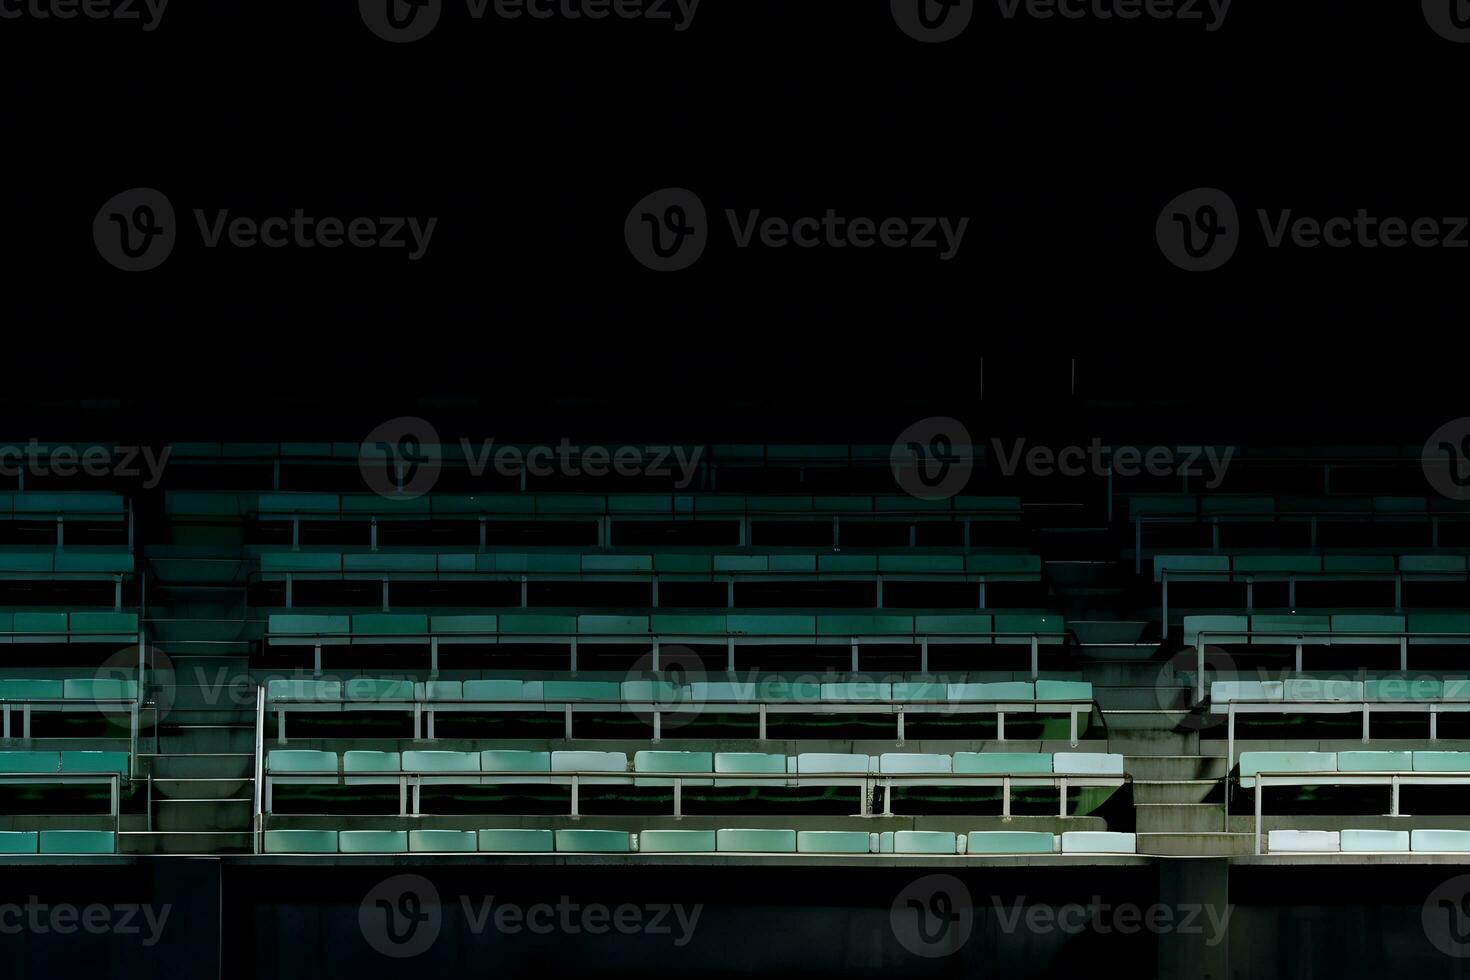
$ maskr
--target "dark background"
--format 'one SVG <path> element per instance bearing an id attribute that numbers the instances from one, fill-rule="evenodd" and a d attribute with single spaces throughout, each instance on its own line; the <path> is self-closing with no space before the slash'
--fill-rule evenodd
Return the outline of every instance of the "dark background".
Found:
<path id="1" fill-rule="evenodd" d="M 1114 354 L 1136 392 L 1181 393 L 1222 357 L 1246 371 L 1291 366 L 1300 380 L 1346 359 L 1378 374 L 1427 366 L 1454 379 L 1469 250 L 1265 249 L 1254 217 L 1256 207 L 1314 215 L 1447 216 L 1470 213 L 1463 175 L 1461 92 L 1470 50 L 1436 36 L 1414 0 L 1235 0 L 1220 31 L 1196 22 L 1001 19 L 995 0 L 981 0 L 966 34 L 946 44 L 921 45 L 896 28 L 886 0 L 705 0 L 685 33 L 667 23 L 471 20 L 456 0 L 427 40 L 393 46 L 368 33 L 352 0 L 172 0 L 156 32 L 118 21 L 0 20 L 0 108 L 8 167 L 0 245 L 12 359 L 7 381 L 78 387 L 85 372 L 165 395 L 196 387 L 264 404 L 279 384 L 368 393 L 431 385 L 568 395 L 589 384 L 610 395 L 658 399 L 709 396 L 713 385 L 877 394 L 969 385 L 982 349 Z M 964 248 L 948 263 L 927 252 L 733 249 L 723 228 L 724 207 L 783 215 L 970 216 Z M 193 207 L 250 215 L 439 216 L 428 257 L 410 264 L 402 252 L 203 249 L 191 224 Z M 633 262 L 622 240 L 623 218 L 643 194 L 677 184 L 697 191 L 722 229 L 700 262 L 685 272 L 658 275 Z M 1215 273 L 1187 274 L 1164 261 L 1153 235 L 1156 216 L 1178 192 L 1213 185 L 1230 192 L 1253 231 L 1229 264 Z M 91 242 L 91 220 L 107 198 L 135 185 L 163 189 L 186 225 L 173 256 L 155 272 L 127 275 L 103 263 Z"/>

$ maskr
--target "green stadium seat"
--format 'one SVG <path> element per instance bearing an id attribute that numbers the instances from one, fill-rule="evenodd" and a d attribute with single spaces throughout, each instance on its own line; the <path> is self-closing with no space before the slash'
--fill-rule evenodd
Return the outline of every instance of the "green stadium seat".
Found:
<path id="1" fill-rule="evenodd" d="M 492 615 L 435 615 L 430 617 L 430 632 L 436 634 L 454 634 L 458 633 L 491 634 L 497 632 L 499 617 Z"/>
<path id="2" fill-rule="evenodd" d="M 1007 613 L 997 613 L 994 617 L 994 629 L 997 634 L 1062 634 L 1066 628 L 1063 617 L 1053 614 Z"/>
<path id="3" fill-rule="evenodd" d="M 893 702 L 941 702 L 947 699 L 948 685 L 940 682 L 914 681 L 892 683 L 891 696 Z"/>
<path id="4" fill-rule="evenodd" d="M 1377 830 L 1350 830 L 1340 831 L 1340 847 L 1343 852 L 1378 852 L 1409 851 L 1411 843 L 1409 831 Z"/>
<path id="5" fill-rule="evenodd" d="M 1408 751 L 1361 750 L 1363 751 L 1345 751 L 1337 753 L 1337 770 L 1343 772 L 1408 771 L 1413 770 L 1412 753 Z"/>
<path id="6" fill-rule="evenodd" d="M 777 829 L 719 829 L 717 833 L 717 851 L 725 852 L 796 853 L 796 834 L 795 830 Z"/>
<path id="7" fill-rule="evenodd" d="M 1235 572 L 1240 573 L 1285 575 L 1296 574 L 1316 574 L 1322 572 L 1322 560 L 1319 556 L 1301 555 L 1236 555 L 1232 560 L 1232 567 Z"/>
<path id="8" fill-rule="evenodd" d="M 797 831 L 796 849 L 798 853 L 852 854 L 866 854 L 870 852 L 870 837 L 867 831 Z"/>
<path id="9" fill-rule="evenodd" d="M 620 696 L 624 702 L 647 703 L 666 703 L 680 701 L 683 690 L 677 685 L 669 681 L 659 680 L 632 680 L 623 682 L 620 687 Z"/>
<path id="10" fill-rule="evenodd" d="M 428 633 L 428 617 L 424 615 L 406 614 L 375 613 L 373 614 L 359 614 L 351 616 L 351 631 L 354 636 L 418 636 Z"/>
<path id="11" fill-rule="evenodd" d="M 571 635 L 576 633 L 576 617 L 564 615 L 504 615 L 499 617 L 499 629 L 502 634 L 527 635 Z"/>
<path id="12" fill-rule="evenodd" d="M 462 694 L 463 700 L 495 702 L 530 700 L 525 683 L 519 680 L 471 680 L 463 682 Z"/>
<path id="13" fill-rule="evenodd" d="M 418 773 L 478 773 L 480 769 L 480 753 L 474 752 L 431 750 L 410 750 L 402 752 L 402 763 L 404 771 Z"/>
<path id="14" fill-rule="evenodd" d="M 485 750 L 480 753 L 480 768 L 482 772 L 490 773 L 501 772 L 522 772 L 551 773 L 551 753 L 546 751 L 524 750 Z M 528 777 L 522 781 L 529 782 L 538 781 L 533 777 Z M 513 780 L 519 782 L 523 780 Z"/>
<path id="15" fill-rule="evenodd" d="M 353 785 L 372 785 L 395 784 L 399 782 L 399 773 L 403 768 L 401 754 L 396 751 L 350 750 L 343 753 L 343 771 L 346 783 Z M 387 774 L 376 777 L 372 774 Z"/>
<path id="16" fill-rule="evenodd" d="M 112 678 L 84 678 L 63 680 L 63 697 L 68 700 L 121 701 L 137 701 L 137 681 Z"/>
<path id="17" fill-rule="evenodd" d="M 577 619 L 577 629 L 579 633 L 596 634 L 645 634 L 649 632 L 649 617 L 643 616 L 586 615 L 579 615 Z"/>
<path id="18" fill-rule="evenodd" d="M 988 634 L 994 631 L 994 621 L 992 616 L 973 614 L 955 614 L 953 615 L 921 615 L 914 617 L 914 631 L 921 635 L 945 635 Z"/>
<path id="19" fill-rule="evenodd" d="M 69 626 L 72 633 L 135 634 L 138 628 L 137 615 L 133 613 L 111 612 L 74 612 L 69 615 Z"/>
<path id="20" fill-rule="evenodd" d="M 1263 701 L 1282 701 L 1285 697 L 1285 684 L 1281 681 L 1213 681 L 1210 687 L 1210 699 L 1213 705 L 1222 705 L 1234 701 L 1258 702 Z"/>
<path id="21" fill-rule="evenodd" d="M 260 565 L 262 573 L 312 573 L 335 574 L 342 572 L 342 555 L 338 553 L 316 552 L 265 552 L 260 557 Z"/>
<path id="22" fill-rule="evenodd" d="M 653 614 L 651 618 L 651 628 L 653 632 L 661 634 L 686 635 L 725 635 L 727 630 L 726 617 L 722 615 L 706 614 Z"/>
<path id="23" fill-rule="evenodd" d="M 109 831 L 75 830 L 44 830 L 39 832 L 39 854 L 115 854 L 115 834 Z"/>
<path id="24" fill-rule="evenodd" d="M 56 752 L 16 751 L 0 751 L 0 772 L 9 773 L 60 773 L 60 754 Z"/>
<path id="25" fill-rule="evenodd" d="M 1306 751 L 1300 752 L 1277 751 L 1241 752 L 1239 759 L 1239 772 L 1242 786 L 1254 786 L 1254 780 L 1249 778 L 1260 772 L 1275 773 L 1308 772 L 1337 772 L 1337 757 L 1335 753 Z"/>
<path id="26" fill-rule="evenodd" d="M 1396 677 L 1371 678 L 1364 683 L 1366 699 L 1370 701 L 1421 701 L 1436 700 L 1444 696 L 1444 682 L 1436 678 L 1422 676 Z"/>
<path id="27" fill-rule="evenodd" d="M 987 703 L 1032 701 L 1036 699 L 1035 686 L 1032 682 L 984 682 L 980 683 L 953 683 L 948 685 L 948 701 L 969 701 Z"/>
<path id="28" fill-rule="evenodd" d="M 821 683 L 820 688 L 820 698 L 824 701 L 851 702 L 871 702 L 876 701 L 884 702 L 892 700 L 892 686 L 888 683 L 866 682 L 839 683 Z"/>
<path id="29" fill-rule="evenodd" d="M 130 761 L 128 752 L 82 750 L 78 751 L 61 751 L 60 756 L 60 771 L 64 773 L 110 773 L 127 774 L 130 769 Z"/>
<path id="30" fill-rule="evenodd" d="M 654 829 L 643 831 L 639 836 L 639 851 L 646 853 L 675 853 L 712 852 L 716 850 L 717 840 L 716 830 L 672 830 Z"/>
<path id="31" fill-rule="evenodd" d="M 383 830 L 344 830 L 339 832 L 338 839 L 340 853 L 406 853 L 408 849 L 407 833 L 403 831 Z"/>
<path id="32" fill-rule="evenodd" d="M 1035 681 L 1036 701 L 1091 701 L 1093 694 L 1091 682 L 1046 680 Z"/>
<path id="33" fill-rule="evenodd" d="M 1084 775 L 1120 776 L 1124 774 L 1124 757 L 1120 754 L 1058 752 L 1052 756 L 1052 771 L 1057 774 Z"/>
<path id="34" fill-rule="evenodd" d="M 569 853 L 628 853 L 631 849 L 630 836 L 628 832 L 608 830 L 557 829 L 555 833 L 555 851 Z"/>
<path id="35" fill-rule="evenodd" d="M 512 852 L 541 853 L 554 851 L 554 835 L 550 829 L 483 829 L 478 832 L 478 849 L 483 852 Z"/>
<path id="36" fill-rule="evenodd" d="M 1331 630 L 1333 634 L 1346 633 L 1350 634 L 1377 633 L 1403 633 L 1406 625 L 1404 616 L 1368 614 L 1340 614 L 1331 616 Z M 1390 642 L 1387 637 L 1381 640 L 1370 636 L 1358 637 L 1351 636 L 1341 637 L 1333 636 L 1334 643 L 1365 644 Z"/>
<path id="37" fill-rule="evenodd" d="M 1275 852 L 1325 852 L 1334 853 L 1340 851 L 1340 835 L 1335 831 L 1297 830 L 1270 830 L 1267 836 L 1269 850 Z"/>
<path id="38" fill-rule="evenodd" d="M 367 702 L 380 701 L 414 701 L 414 683 L 409 680 L 388 679 L 357 677 L 343 683 L 343 690 L 346 700 Z"/>
<path id="39" fill-rule="evenodd" d="M 0 854 L 34 854 L 38 852 L 38 833 L 34 831 L 0 831 Z"/>
<path id="40" fill-rule="evenodd" d="M 1282 645 L 1295 645 L 1299 640 L 1299 634 L 1326 634 L 1332 626 L 1329 616 L 1313 615 L 1284 615 L 1264 614 L 1250 616 L 1251 644 Z M 1305 643 L 1326 643 L 1328 638 L 1308 636 L 1300 639 Z M 1284 634 L 1279 636 L 1257 634 Z"/>
<path id="41" fill-rule="evenodd" d="M 1430 772 L 1437 771 L 1470 772 L 1470 752 L 1446 751 L 1413 751 L 1413 770 Z"/>
<path id="42" fill-rule="evenodd" d="M 620 693 L 618 684 L 614 682 L 588 681 L 546 681 L 542 683 L 543 699 L 548 702 L 569 701 L 602 701 L 615 702 L 620 700 Z"/>
<path id="43" fill-rule="evenodd" d="M 810 636 L 816 634 L 816 618 L 812 616 L 790 615 L 742 615 L 729 615 L 725 617 L 728 631 L 732 634 L 741 635 L 805 635 Z"/>
<path id="44" fill-rule="evenodd" d="M 308 750 L 271 750 L 267 753 L 266 770 L 271 773 L 291 773 L 295 772 L 318 773 L 336 773 L 338 768 L 338 758 L 335 752 Z"/>
<path id="45" fill-rule="evenodd" d="M 1052 853 L 1058 848 L 1058 843 L 1054 835 L 1047 832 L 1025 831 L 976 831 L 968 834 L 966 852 L 970 854 L 1003 854 Z"/>
<path id="46" fill-rule="evenodd" d="M 648 772 L 659 773 L 713 773 L 713 754 L 708 752 L 644 750 L 634 753 L 634 771 L 638 773 Z M 671 786 L 675 781 L 671 778 L 637 778 L 634 785 L 645 786 Z M 684 785 L 711 785 L 711 780 L 687 780 Z"/>
<path id="47" fill-rule="evenodd" d="M 564 750 L 551 752 L 551 767 L 553 772 L 603 772 L 626 773 L 628 768 L 627 756 L 624 752 L 604 751 Z"/>
<path id="48" fill-rule="evenodd" d="M 914 753 L 885 753 L 879 756 L 879 772 L 886 774 L 950 773 L 952 764 L 951 756 L 946 755 Z"/>
<path id="49" fill-rule="evenodd" d="M 1411 851 L 1420 852 L 1461 853 L 1470 852 L 1470 831 L 1462 830 L 1411 830 Z"/>
<path id="50" fill-rule="evenodd" d="M 902 854 L 955 854 L 957 849 L 957 838 L 955 833 L 936 831 L 895 831 L 894 836 L 894 852 Z"/>
<path id="51" fill-rule="evenodd" d="M 1289 678 L 1284 681 L 1284 700 L 1289 701 L 1362 701 L 1364 697 L 1364 682 L 1333 678 L 1323 679 L 1308 677 Z"/>
<path id="52" fill-rule="evenodd" d="M 477 850 L 478 842 L 476 831 L 464 830 L 421 829 L 408 831 L 408 851 L 418 853 L 473 852 Z"/>
<path id="53" fill-rule="evenodd" d="M 343 615 L 277 614 L 271 614 L 268 619 L 268 633 L 275 634 L 318 636 L 344 636 L 350 632 L 350 617 Z"/>
<path id="54" fill-rule="evenodd" d="M 1117 853 L 1128 854 L 1137 853 L 1136 836 L 1132 833 L 1089 831 L 1062 832 L 1060 845 L 1062 853 Z"/>
<path id="55" fill-rule="evenodd" d="M 340 701 L 342 696 L 342 687 L 340 681 L 297 679 L 272 679 L 267 686 L 267 700 L 316 701 L 329 702 Z"/>
<path id="56" fill-rule="evenodd" d="M 0 700 L 60 700 L 63 696 L 63 680 L 27 679 L 0 680 Z"/>
<path id="57" fill-rule="evenodd" d="M 1395 558 L 1391 555 L 1323 555 L 1323 571 L 1328 574 L 1337 573 L 1391 573 L 1395 571 Z"/>
<path id="58" fill-rule="evenodd" d="M 1466 556 L 1448 555 L 1404 555 L 1399 557 L 1399 570 L 1404 573 L 1453 574 L 1464 574 L 1466 570 Z"/>
<path id="59" fill-rule="evenodd" d="M 1006 774 L 1053 773 L 1053 759 L 1049 753 L 963 752 L 955 752 L 952 758 L 954 772 L 966 774 Z"/>
<path id="60" fill-rule="evenodd" d="M 875 761 L 867 755 L 857 754 L 824 753 L 801 753 L 796 756 L 796 774 L 860 774 L 876 772 Z"/>

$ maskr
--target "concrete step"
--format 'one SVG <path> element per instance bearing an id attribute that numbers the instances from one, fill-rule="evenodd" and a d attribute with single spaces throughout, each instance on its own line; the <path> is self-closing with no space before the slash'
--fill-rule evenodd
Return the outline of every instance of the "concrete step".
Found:
<path id="1" fill-rule="evenodd" d="M 1068 625 L 1082 645 L 1121 645 L 1125 646 L 1144 645 L 1141 641 L 1152 625 L 1149 621 L 1138 619 L 1127 620 L 1089 619 L 1074 619 L 1068 621 Z M 1151 649 L 1157 644 L 1146 644 Z"/>
<path id="2" fill-rule="evenodd" d="M 1218 793 L 1219 781 L 1214 779 L 1142 780 L 1135 778 L 1132 783 L 1135 803 L 1143 804 L 1192 803 L 1204 803 L 1211 793 Z"/>
<path id="3" fill-rule="evenodd" d="M 1218 780 L 1226 774 L 1225 767 L 1226 760 L 1222 757 L 1204 756 L 1185 754 L 1167 755 L 1125 755 L 1125 770 L 1134 780 L 1153 781 L 1186 780 Z"/>
<path id="4" fill-rule="evenodd" d="M 1211 833 L 1146 833 L 1140 832 L 1137 837 L 1137 849 L 1140 854 L 1168 856 L 1186 856 L 1209 857 L 1247 855 L 1252 853 L 1253 837 L 1249 834 L 1215 832 Z"/>
<path id="5" fill-rule="evenodd" d="M 253 774 L 254 758 L 252 753 L 208 753 L 210 754 L 162 755 L 149 757 L 150 769 L 155 778 L 164 777 L 248 777 Z"/>
<path id="6" fill-rule="evenodd" d="M 1189 755 L 1198 753 L 1199 739 L 1197 733 L 1189 731 L 1176 731 L 1155 727 L 1120 724 L 1118 716 L 1108 715 L 1107 723 L 1109 751 L 1129 755 Z"/>
<path id="7" fill-rule="evenodd" d="M 1150 711 L 1187 713 L 1192 699 L 1190 691 L 1183 686 L 1145 684 L 1133 686 L 1111 686 L 1105 687 L 1094 685 L 1094 698 L 1104 711 Z"/>
<path id="8" fill-rule="evenodd" d="M 1167 832 L 1176 833 L 1189 832 L 1204 833 L 1224 830 L 1226 826 L 1224 807 L 1220 804 L 1200 803 L 1139 803 L 1135 802 L 1138 832 Z"/>
<path id="9" fill-rule="evenodd" d="M 120 852 L 134 854 L 201 854 L 224 853 L 250 853 L 252 849 L 252 840 L 249 828 L 242 831 L 223 834 L 207 834 L 151 831 L 125 834 L 118 842 Z"/>
<path id="10" fill-rule="evenodd" d="M 166 755 L 171 754 L 217 753 L 252 753 L 254 749 L 254 735 L 253 726 L 230 723 L 206 725 L 164 725 L 159 740 L 159 752 Z"/>

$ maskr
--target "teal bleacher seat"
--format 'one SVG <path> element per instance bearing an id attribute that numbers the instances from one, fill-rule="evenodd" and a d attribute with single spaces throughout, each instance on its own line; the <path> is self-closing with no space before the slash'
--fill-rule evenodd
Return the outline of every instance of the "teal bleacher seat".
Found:
<path id="1" fill-rule="evenodd" d="M 271 750 L 267 753 L 266 770 L 272 773 L 289 773 L 296 772 L 319 773 L 325 772 L 336 773 L 338 758 L 335 752 L 307 750 Z M 349 752 L 348 755 L 361 754 Z"/>
<path id="2" fill-rule="evenodd" d="M 415 853 L 474 852 L 479 847 L 476 831 L 459 830 L 420 829 L 408 831 L 408 850 Z"/>
<path id="3" fill-rule="evenodd" d="M 339 832 L 338 841 L 340 853 L 406 853 L 408 849 L 407 833 L 403 831 L 383 830 L 344 830 Z"/>
<path id="4" fill-rule="evenodd" d="M 967 835 L 966 852 L 970 854 L 1002 854 L 1053 853 L 1059 845 L 1053 834 L 1047 832 L 1029 831 L 975 831 Z"/>
<path id="5" fill-rule="evenodd" d="M 644 853 L 673 853 L 712 852 L 716 850 L 716 830 L 674 830 L 654 829 L 643 831 L 639 836 L 639 850 Z"/>
<path id="6" fill-rule="evenodd" d="M 488 852 L 550 852 L 554 850 L 554 835 L 550 829 L 483 829 L 478 832 L 478 850 Z"/>
<path id="7" fill-rule="evenodd" d="M 44 830 L 39 832 L 39 852 L 43 854 L 108 854 L 115 853 L 116 847 L 115 834 L 109 831 L 71 830 Z"/>
<path id="8" fill-rule="evenodd" d="M 957 837 L 955 833 L 936 831 L 895 831 L 894 836 L 894 853 L 906 854 L 941 854 L 952 855 L 956 853 Z"/>
<path id="9" fill-rule="evenodd" d="M 870 837 L 867 831 L 798 831 L 796 849 L 798 853 L 849 854 L 867 854 L 870 850 Z"/>
<path id="10" fill-rule="evenodd" d="M 554 833 L 556 851 L 571 853 L 628 853 L 631 849 L 630 836 L 628 832 L 607 830 L 558 829 Z"/>
<path id="11" fill-rule="evenodd" d="M 796 831 L 784 829 L 719 829 L 717 833 L 717 851 L 726 852 L 796 853 Z"/>
<path id="12" fill-rule="evenodd" d="M 9 854 L 34 854 L 38 852 L 38 833 L 34 831 L 0 831 L 0 855 Z"/>

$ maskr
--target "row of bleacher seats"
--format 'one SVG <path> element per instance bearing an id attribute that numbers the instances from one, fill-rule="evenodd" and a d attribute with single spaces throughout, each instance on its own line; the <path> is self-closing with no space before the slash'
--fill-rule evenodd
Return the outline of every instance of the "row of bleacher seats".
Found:
<path id="1" fill-rule="evenodd" d="M 1417 751 L 1356 750 L 1339 752 L 1297 751 L 1250 751 L 1241 753 L 1238 768 L 1239 784 L 1246 789 L 1254 785 L 1253 777 L 1259 773 L 1274 774 L 1303 773 L 1313 774 L 1350 773 L 1430 773 L 1441 772 L 1465 774 L 1465 782 L 1470 786 L 1470 752 L 1433 750 Z"/>
<path id="2" fill-rule="evenodd" d="M 260 570 L 268 576 L 290 574 L 304 579 L 314 575 L 356 574 L 566 576 L 656 576 L 671 581 L 715 580 L 714 576 L 840 575 L 844 576 L 925 574 L 949 577 L 1006 576 L 1018 581 L 1037 581 L 1042 570 L 1039 556 L 1021 553 L 922 554 L 796 553 L 728 554 L 711 548 L 701 552 L 630 554 L 587 553 L 582 551 L 438 553 L 273 550 L 260 553 Z"/>
<path id="3" fill-rule="evenodd" d="M 1022 831 L 977 831 L 966 834 L 936 831 L 886 831 L 882 832 L 731 828 L 714 830 L 647 829 L 640 832 L 586 829 L 380 830 L 265 830 L 265 853 L 451 853 L 474 852 L 523 853 L 695 853 L 816 854 L 839 855 L 876 854 L 986 855 L 1080 853 L 1132 854 L 1137 850 L 1135 834 L 1081 830 L 1059 834 Z"/>
<path id="4" fill-rule="evenodd" d="M 1298 830 L 1270 830 L 1267 835 L 1269 851 L 1273 853 L 1374 853 L 1397 852 L 1438 853 L 1470 853 L 1470 831 L 1425 829 L 1405 830 L 1359 829 L 1345 829 L 1340 831 Z"/>
<path id="5" fill-rule="evenodd" d="M 1251 703 L 1280 702 L 1287 709 L 1293 702 L 1371 702 L 1375 703 L 1461 701 L 1470 702 L 1470 678 L 1444 678 L 1422 675 L 1413 677 L 1395 676 L 1357 680 L 1338 678 L 1301 677 L 1258 681 L 1213 681 L 1210 687 L 1210 702 L 1216 706 L 1239 702 Z"/>
<path id="6" fill-rule="evenodd" d="M 138 618 L 136 613 L 113 611 L 0 611 L 0 644 L 9 643 L 76 642 L 126 642 L 138 639 Z"/>
<path id="7" fill-rule="evenodd" d="M 110 831 L 82 830 L 42 830 L 38 831 L 0 831 L 0 855 L 45 854 L 113 854 L 116 849 L 116 834 Z"/>
<path id="8" fill-rule="evenodd" d="M 1124 776 L 1124 756 L 1104 753 L 1038 753 L 958 752 L 951 755 L 924 753 L 884 753 L 880 755 L 837 753 L 801 753 L 793 756 L 753 752 L 705 752 L 646 750 L 634 753 L 631 770 L 626 752 L 582 750 L 545 751 L 500 749 L 478 751 L 408 750 L 402 752 L 350 750 L 339 755 L 325 750 L 269 750 L 266 761 L 266 772 L 298 774 L 447 773 L 485 774 L 502 773 L 527 774 L 565 772 L 652 774 L 924 774 L 1032 774 Z"/>
<path id="9" fill-rule="evenodd" d="M 365 520 L 400 517 L 409 519 L 494 517 L 508 519 L 615 517 L 657 517 L 728 520 L 743 516 L 776 518 L 809 515 L 855 519 L 876 515 L 915 516 L 930 515 L 1019 520 L 1023 509 L 1018 497 L 986 497 L 962 495 L 927 501 L 907 495 L 833 495 L 829 496 L 666 493 L 613 494 L 547 493 L 426 494 L 418 497 L 387 497 L 375 494 L 169 492 L 165 495 L 165 512 L 176 517 L 255 517 L 261 520 Z"/>
<path id="10" fill-rule="evenodd" d="M 559 614 L 548 613 L 465 615 L 441 615 L 406 613 L 321 614 L 280 613 L 269 616 L 267 635 L 275 643 L 290 638 L 348 641 L 353 636 L 379 638 L 501 634 L 516 636 L 540 635 L 655 636 L 660 635 L 709 637 L 744 636 L 911 636 L 937 635 L 976 636 L 981 644 L 989 637 L 1013 636 L 1018 639 L 1038 635 L 1046 642 L 1059 642 L 1066 629 L 1063 617 L 1050 613 L 1022 613 L 902 615 L 882 613 L 840 613 L 817 615 L 774 613 L 675 613 L 647 615 Z"/>
<path id="11" fill-rule="evenodd" d="M 359 677 L 346 680 L 272 679 L 267 683 L 267 701 L 334 702 L 431 701 L 537 702 L 682 703 L 966 702 L 995 703 L 1024 702 L 1090 702 L 1094 693 L 1090 682 L 1055 680 L 953 683 L 926 681 L 877 682 L 873 681 L 840 682 L 794 681 L 774 676 L 760 681 L 695 681 L 685 684 L 653 679 L 619 681 L 493 679 L 419 682 L 402 679 Z"/>

